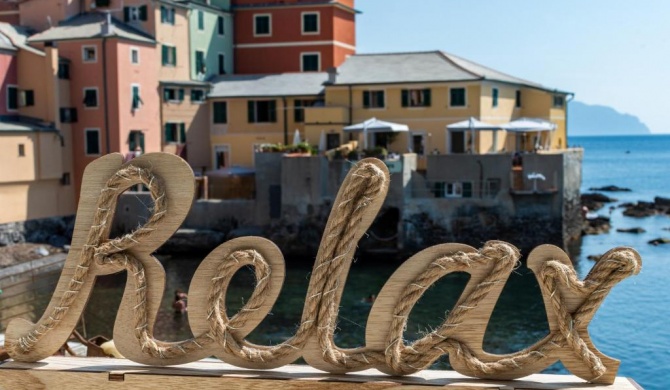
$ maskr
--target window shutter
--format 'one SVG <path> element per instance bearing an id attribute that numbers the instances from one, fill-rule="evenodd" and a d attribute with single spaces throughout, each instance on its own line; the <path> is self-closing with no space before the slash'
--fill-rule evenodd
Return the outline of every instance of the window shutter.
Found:
<path id="1" fill-rule="evenodd" d="M 76 123 L 78 120 L 78 113 L 76 108 L 70 108 L 70 117 L 71 123 Z"/>
<path id="2" fill-rule="evenodd" d="M 160 10 L 161 14 L 161 21 L 162 23 L 166 23 L 168 20 L 168 11 L 166 7 L 165 6 L 161 6 Z"/>
<path id="3" fill-rule="evenodd" d="M 172 65 L 176 66 L 177 64 L 176 47 L 171 47 L 170 50 L 172 54 L 171 59 L 172 57 Z"/>
<path id="4" fill-rule="evenodd" d="M 368 91 L 363 91 L 363 107 L 365 108 L 369 108 L 370 106 L 370 92 Z"/>
<path id="5" fill-rule="evenodd" d="M 162 65 L 166 65 L 167 64 L 168 54 L 168 47 L 164 45 L 163 44 L 161 49 L 162 49 L 161 53 L 162 59 Z"/>
<path id="6" fill-rule="evenodd" d="M 176 12 L 174 8 L 171 8 L 169 14 L 169 22 L 174 25 L 175 23 L 175 14 Z"/>
<path id="7" fill-rule="evenodd" d="M 179 126 L 179 132 L 180 140 L 179 138 L 180 143 L 186 143 L 186 134 L 185 123 L 180 123 Z"/>
<path id="8" fill-rule="evenodd" d="M 270 112 L 269 113 L 270 122 L 276 122 L 276 101 L 271 101 L 269 105 L 268 106 Z"/>
<path id="9" fill-rule="evenodd" d="M 408 94 L 409 94 L 408 90 L 403 89 L 402 91 L 402 95 L 401 99 L 402 107 L 408 107 L 409 105 L 409 98 Z"/>
<path id="10" fill-rule="evenodd" d="M 248 123 L 254 123 L 256 115 L 255 114 L 255 101 L 248 101 Z"/>
<path id="11" fill-rule="evenodd" d="M 145 135 L 144 133 L 140 131 L 139 134 L 140 143 L 140 147 L 142 150 L 143 153 L 145 149 Z"/>
<path id="12" fill-rule="evenodd" d="M 182 88 L 181 87 L 178 91 L 178 99 L 179 101 L 183 101 L 184 99 L 184 89 Z"/>
<path id="13" fill-rule="evenodd" d="M 424 92 L 424 105 L 428 107 L 432 106 L 431 105 L 431 89 L 425 89 Z"/>
<path id="14" fill-rule="evenodd" d="M 131 11 L 130 7 L 124 7 L 124 22 L 128 22 L 130 19 L 130 13 Z"/>
<path id="15" fill-rule="evenodd" d="M 143 21 L 146 21 L 148 16 L 148 13 L 147 6 L 145 5 L 139 7 L 139 19 Z"/>
<path id="16" fill-rule="evenodd" d="M 385 107 L 385 94 L 383 91 L 379 91 L 377 95 L 377 107 L 378 107 L 382 108 Z"/>
<path id="17" fill-rule="evenodd" d="M 164 87 L 163 93 L 163 97 L 164 101 L 168 101 L 170 100 L 169 97 L 169 89 L 165 88 Z"/>

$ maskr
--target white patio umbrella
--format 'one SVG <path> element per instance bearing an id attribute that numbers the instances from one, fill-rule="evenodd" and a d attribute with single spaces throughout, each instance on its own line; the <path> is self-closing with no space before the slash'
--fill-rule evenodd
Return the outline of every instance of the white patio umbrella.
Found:
<path id="1" fill-rule="evenodd" d="M 494 131 L 494 150 L 497 149 L 497 130 L 504 129 L 504 125 L 499 125 L 491 124 L 484 122 L 480 121 L 473 117 L 470 117 L 469 119 L 451 124 L 446 126 L 448 131 L 464 131 L 469 130 L 472 134 L 474 140 L 474 131 L 490 130 Z M 472 148 L 475 146 L 473 144 Z"/>
<path id="2" fill-rule="evenodd" d="M 550 145 L 551 136 L 550 132 L 555 130 L 557 126 L 553 123 L 539 118 L 526 118 L 524 117 L 505 124 L 504 127 L 507 131 L 519 134 L 535 132 L 549 132 L 546 142 Z M 538 148 L 540 137 L 538 136 L 535 147 Z"/>
<path id="3" fill-rule="evenodd" d="M 319 148 L 318 146 L 319 151 L 323 152 L 326 151 L 327 145 L 327 143 L 326 134 L 324 130 L 322 130 L 320 135 L 319 142 Z"/>
<path id="4" fill-rule="evenodd" d="M 374 117 L 372 118 L 360 123 L 344 127 L 343 130 L 346 132 L 363 132 L 364 140 L 364 147 L 366 150 L 368 146 L 367 137 L 368 133 L 381 133 L 404 132 L 408 132 L 409 128 L 407 125 L 383 121 Z"/>
<path id="5" fill-rule="evenodd" d="M 294 134 L 293 141 L 293 145 L 296 146 L 302 142 L 301 140 L 300 133 L 298 129 L 296 129 Z"/>

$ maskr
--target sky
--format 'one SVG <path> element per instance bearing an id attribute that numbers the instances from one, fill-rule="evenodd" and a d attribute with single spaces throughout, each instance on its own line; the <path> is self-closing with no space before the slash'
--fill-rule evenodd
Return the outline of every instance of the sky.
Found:
<path id="1" fill-rule="evenodd" d="M 362 12 L 357 18 L 357 53 L 367 53 L 442 50 L 482 64 L 503 72 L 551 87 L 575 93 L 575 101 L 609 106 L 620 112 L 637 116 L 654 133 L 670 133 L 670 82 L 670 0 L 378 0 L 355 0 L 355 7 Z"/>

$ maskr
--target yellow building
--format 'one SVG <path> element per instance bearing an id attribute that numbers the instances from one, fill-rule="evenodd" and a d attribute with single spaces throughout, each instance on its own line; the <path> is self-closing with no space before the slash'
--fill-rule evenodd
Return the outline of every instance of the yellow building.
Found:
<path id="1" fill-rule="evenodd" d="M 491 153 L 528 151 L 542 146 L 553 150 L 565 148 L 567 136 L 565 102 L 569 93 L 548 88 L 536 83 L 508 75 L 444 52 L 428 52 L 352 55 L 338 68 L 325 73 L 284 74 L 268 76 L 229 76 L 215 80 L 209 109 L 214 117 L 214 105 L 226 113 L 225 123 L 211 123 L 212 166 L 238 165 L 253 166 L 254 145 L 265 143 L 290 142 L 296 128 L 312 146 L 325 142 L 328 149 L 352 139 L 358 139 L 363 146 L 362 134 L 343 133 L 343 127 L 373 118 L 407 125 L 410 131 L 396 134 L 367 134 L 369 147 L 384 146 L 389 152 L 404 153 L 412 150 L 420 156 L 420 166 L 425 164 L 425 155 L 432 153 Z M 557 128 L 549 134 L 534 132 L 514 133 L 486 131 L 471 132 L 447 131 L 447 125 L 466 120 L 471 117 L 493 124 L 503 124 L 522 117 L 531 117 L 553 123 Z M 271 111 L 259 122 L 258 113 L 266 110 Z"/>

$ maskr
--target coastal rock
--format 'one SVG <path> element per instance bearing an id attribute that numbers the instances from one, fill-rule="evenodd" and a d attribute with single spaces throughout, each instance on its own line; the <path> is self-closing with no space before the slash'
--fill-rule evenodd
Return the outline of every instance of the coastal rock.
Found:
<path id="1" fill-rule="evenodd" d="M 614 192 L 631 192 L 632 190 L 628 188 L 620 187 L 619 187 L 615 185 L 607 185 L 609 186 L 597 187 L 592 187 L 588 189 L 591 191 L 595 191 Z"/>
<path id="2" fill-rule="evenodd" d="M 628 233 L 632 233 L 639 234 L 644 233 L 647 231 L 646 230 L 640 227 L 635 227 L 633 228 L 620 228 L 616 229 L 617 232 Z"/>
<path id="3" fill-rule="evenodd" d="M 666 238 L 659 238 L 652 240 L 648 241 L 648 243 L 655 246 L 663 244 L 670 244 L 670 239 Z"/>
<path id="4" fill-rule="evenodd" d="M 670 198 L 656 197 L 653 202 L 639 201 L 636 203 L 625 203 L 620 206 L 625 208 L 623 215 L 638 218 L 651 216 L 661 214 L 670 214 Z"/>
<path id="5" fill-rule="evenodd" d="M 617 201 L 617 199 L 608 196 L 597 192 L 595 193 L 586 193 L 581 195 L 581 204 L 586 207 L 590 210 L 593 211 L 601 209 L 605 203 L 609 203 Z"/>
<path id="6" fill-rule="evenodd" d="M 599 216 L 597 218 L 584 220 L 582 235 L 595 235 L 609 233 L 611 227 L 609 217 Z"/>

